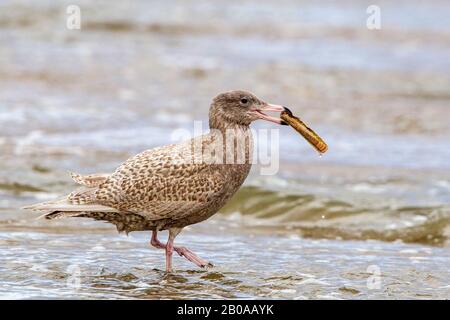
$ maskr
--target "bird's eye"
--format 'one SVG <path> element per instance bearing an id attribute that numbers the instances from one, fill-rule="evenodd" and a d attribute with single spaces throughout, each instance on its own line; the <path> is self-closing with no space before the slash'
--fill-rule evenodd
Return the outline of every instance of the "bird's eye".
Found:
<path id="1" fill-rule="evenodd" d="M 240 102 L 242 103 L 240 104 L 247 104 L 248 103 L 248 99 L 246 98 L 241 98 Z"/>

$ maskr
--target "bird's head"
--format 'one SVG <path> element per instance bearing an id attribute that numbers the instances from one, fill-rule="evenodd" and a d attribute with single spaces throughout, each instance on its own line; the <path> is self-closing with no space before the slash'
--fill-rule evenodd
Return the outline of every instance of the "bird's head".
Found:
<path id="1" fill-rule="evenodd" d="M 287 109 L 282 106 L 271 104 L 265 102 L 261 100 L 252 93 L 240 90 L 236 90 L 219 94 L 213 99 L 209 113 L 209 118 L 210 128 L 224 128 L 238 125 L 243 126 L 248 126 L 255 120 L 261 119 L 279 124 L 286 124 L 278 117 L 273 117 L 266 114 L 267 111 L 281 112 Z"/>

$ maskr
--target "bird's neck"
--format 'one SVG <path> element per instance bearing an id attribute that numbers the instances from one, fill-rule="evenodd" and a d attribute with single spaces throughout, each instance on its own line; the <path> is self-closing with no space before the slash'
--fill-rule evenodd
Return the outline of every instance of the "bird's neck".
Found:
<path id="1" fill-rule="evenodd" d="M 244 118 L 240 119 L 237 119 L 231 115 L 225 113 L 220 110 L 216 110 L 215 108 L 211 108 L 209 116 L 209 125 L 210 129 L 215 130 L 219 130 L 224 133 L 228 130 L 232 130 L 249 131 L 250 122 L 247 122 L 248 120 Z"/>
<path id="2" fill-rule="evenodd" d="M 237 138 L 242 138 L 247 137 L 251 140 L 248 141 L 251 142 L 252 134 L 249 125 L 245 124 L 240 124 L 235 122 L 225 121 L 210 121 L 210 129 L 216 136 L 217 134 L 222 135 L 223 141 L 229 141 L 234 140 Z"/>
<path id="3" fill-rule="evenodd" d="M 215 150 L 222 150 L 218 158 L 223 159 L 223 164 L 250 164 L 253 153 L 253 140 L 252 133 L 248 125 L 242 125 L 231 123 L 225 123 L 222 125 L 214 127 L 210 127 L 209 139 L 210 143 L 209 148 L 213 146 Z"/>
<path id="4" fill-rule="evenodd" d="M 210 129 L 212 130 L 219 131 L 223 134 L 225 134 L 230 131 L 241 132 L 243 133 L 250 132 L 250 129 L 248 125 L 226 122 L 223 122 L 219 123 L 210 123 Z"/>

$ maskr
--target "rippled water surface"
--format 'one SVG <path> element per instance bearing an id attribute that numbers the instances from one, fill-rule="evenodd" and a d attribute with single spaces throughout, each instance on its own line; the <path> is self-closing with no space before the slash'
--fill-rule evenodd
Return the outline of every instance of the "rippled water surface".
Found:
<path id="1" fill-rule="evenodd" d="M 268 298 L 307 299 L 319 298 L 330 299 L 365 298 L 448 298 L 448 270 L 449 252 L 444 249 L 397 243 L 386 245 L 377 241 L 367 241 L 305 240 L 295 235 L 283 236 L 249 233 L 242 230 L 208 232 L 204 227 L 187 231 L 179 241 L 188 244 L 200 254 L 210 259 L 217 266 L 208 270 L 197 270 L 182 258 L 175 257 L 175 273 L 167 275 L 164 271 L 164 252 L 148 247 L 148 236 L 134 235 L 127 238 L 110 232 L 88 228 L 76 233 L 72 230 L 61 230 L 57 233 L 33 231 L 18 231 L 6 235 L 2 233 L 0 243 L 10 249 L 3 255 L 1 296 L 6 298 L 164 298 Z M 216 219 L 208 223 L 210 228 L 218 228 L 216 224 L 227 225 L 225 221 Z M 378 288 L 375 278 L 374 267 L 379 266 L 381 275 Z"/>
<path id="2" fill-rule="evenodd" d="M 382 11 L 382 30 L 372 31 L 365 28 L 367 1 L 246 1 L 237 3 L 226 1 L 134 1 L 112 5 L 106 1 L 77 1 L 82 13 L 82 30 L 66 30 L 66 1 L 19 1 L 0 1 L 0 298 L 165 299 L 179 298 L 396 299 L 403 298 L 450 299 L 450 171 L 450 6 L 447 1 L 378 1 Z M 53 199 L 71 191 L 75 187 L 66 172 L 109 172 L 130 156 L 147 148 L 172 142 L 173 129 L 193 130 L 193 120 L 206 120 L 210 99 L 219 92 L 237 88 L 248 89 L 269 102 L 287 105 L 323 136 L 331 148 L 322 158 L 290 128 L 280 128 L 279 165 L 275 175 L 261 175 L 261 166 L 255 166 L 244 187 L 220 213 L 204 223 L 186 228 L 176 240 L 216 264 L 211 270 L 199 270 L 180 257 L 174 257 L 175 274 L 164 274 L 164 252 L 149 247 L 149 233 L 116 234 L 113 226 L 80 218 L 48 222 L 34 219 L 39 215 L 18 209 L 26 204 Z M 267 129 L 273 126 L 257 122 L 255 129 Z"/>

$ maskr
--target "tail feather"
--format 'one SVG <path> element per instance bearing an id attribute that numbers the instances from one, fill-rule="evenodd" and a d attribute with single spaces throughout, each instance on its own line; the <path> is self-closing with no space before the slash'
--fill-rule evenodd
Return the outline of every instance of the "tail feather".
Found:
<path id="1" fill-rule="evenodd" d="M 151 229 L 153 226 L 147 224 L 144 217 L 138 214 L 126 213 L 128 214 L 123 214 L 116 212 L 93 212 L 85 211 L 79 212 L 49 211 L 39 217 L 40 218 L 51 220 L 73 217 L 89 218 L 100 221 L 108 222 L 114 224 L 119 232 L 126 232 L 127 234 L 132 231 L 142 231 Z"/>
<path id="2" fill-rule="evenodd" d="M 91 188 L 97 187 L 107 180 L 107 178 L 111 175 L 109 174 L 99 174 L 83 175 L 85 176 L 75 173 L 71 172 L 70 174 L 73 180 L 77 183 L 86 187 Z"/>
<path id="3" fill-rule="evenodd" d="M 84 205 L 86 204 L 95 203 L 96 201 L 96 193 L 97 189 L 95 188 L 90 188 L 82 187 L 77 190 L 76 190 L 69 194 L 68 199 L 72 204 Z"/>
<path id="4" fill-rule="evenodd" d="M 135 224 L 138 222 L 142 224 L 142 217 L 138 215 L 123 216 L 117 209 L 96 203 L 95 193 L 99 185 L 106 181 L 110 174 L 98 174 L 83 176 L 75 173 L 71 173 L 73 180 L 82 186 L 81 187 L 62 199 L 39 203 L 23 207 L 25 209 L 44 212 L 36 219 L 44 219 L 51 220 L 70 217 L 83 217 L 106 221 L 114 223 L 119 231 L 127 231 L 127 223 L 131 222 Z"/>
<path id="5" fill-rule="evenodd" d="M 74 204 L 70 202 L 65 198 L 60 200 L 45 202 L 23 207 L 23 209 L 39 211 L 56 211 L 77 212 L 93 211 L 98 212 L 119 212 L 117 209 L 99 204 Z"/>
<path id="6" fill-rule="evenodd" d="M 91 218 L 95 220 L 108 222 L 114 224 L 119 232 L 125 232 L 149 230 L 154 230 L 155 225 L 145 219 L 146 218 L 138 213 L 122 212 L 114 208 L 95 203 L 81 204 L 72 203 L 67 197 L 59 200 L 39 203 L 22 208 L 25 209 L 44 212 L 36 219 L 41 219 L 52 220 L 72 217 Z"/>
<path id="7" fill-rule="evenodd" d="M 43 214 L 36 218 L 37 220 L 40 219 L 44 219 L 51 220 L 65 218 L 72 217 L 76 217 L 85 214 L 85 212 L 84 211 L 80 212 L 76 212 L 72 211 L 73 212 L 59 211 L 47 211 L 47 212 Z"/>

